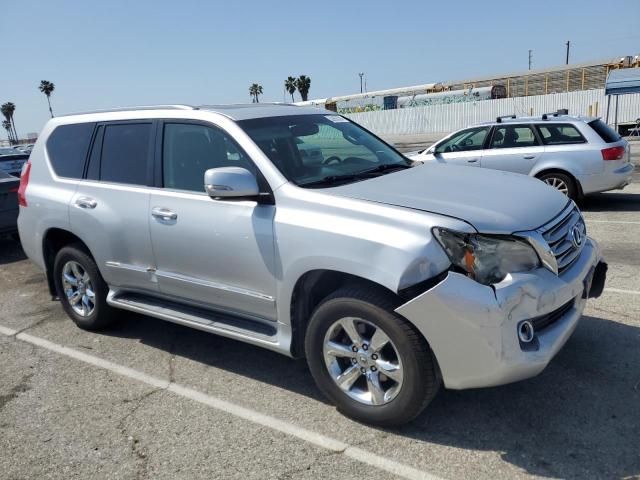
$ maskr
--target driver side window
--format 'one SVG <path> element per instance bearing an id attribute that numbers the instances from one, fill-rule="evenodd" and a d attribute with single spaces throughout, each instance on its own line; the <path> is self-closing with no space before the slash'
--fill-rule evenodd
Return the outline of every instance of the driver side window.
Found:
<path id="1" fill-rule="evenodd" d="M 479 127 L 475 128 L 467 129 L 453 135 L 453 136 L 436 147 L 435 153 L 464 152 L 465 151 L 481 150 L 487 137 L 490 127 Z"/>

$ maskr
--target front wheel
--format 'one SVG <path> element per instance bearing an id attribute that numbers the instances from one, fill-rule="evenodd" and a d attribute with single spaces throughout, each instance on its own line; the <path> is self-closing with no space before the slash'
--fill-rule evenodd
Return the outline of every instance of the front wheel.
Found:
<path id="1" fill-rule="evenodd" d="M 393 304 L 377 292 L 356 287 L 340 289 L 323 301 L 313 313 L 306 335 L 305 348 L 310 370 L 319 388 L 337 407 L 342 413 L 359 421 L 382 426 L 395 426 L 409 422 L 420 413 L 437 393 L 440 383 L 434 358 L 426 341 L 407 321 L 393 312 Z"/>

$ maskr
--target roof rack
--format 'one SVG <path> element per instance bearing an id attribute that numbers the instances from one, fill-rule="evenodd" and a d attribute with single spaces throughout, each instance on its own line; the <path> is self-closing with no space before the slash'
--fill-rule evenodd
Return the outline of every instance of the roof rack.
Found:
<path id="1" fill-rule="evenodd" d="M 514 114 L 512 115 L 499 116 L 496 118 L 496 122 L 498 123 L 502 123 L 503 119 L 516 119 L 516 115 Z"/>
<path id="2" fill-rule="evenodd" d="M 68 113 L 70 114 L 58 115 L 61 117 L 65 116 L 80 115 L 99 113 L 121 112 L 126 111 L 137 111 L 166 109 L 167 110 L 196 110 L 199 108 L 194 106 L 186 105 L 175 104 L 173 105 L 152 105 L 142 106 L 122 107 L 118 107 L 107 109 L 102 109 L 89 111 Z"/>
<path id="3" fill-rule="evenodd" d="M 568 115 L 569 111 L 565 108 L 566 109 L 558 109 L 556 112 L 546 113 L 542 115 L 542 120 L 547 120 L 549 116 L 557 117 L 563 115 Z"/>

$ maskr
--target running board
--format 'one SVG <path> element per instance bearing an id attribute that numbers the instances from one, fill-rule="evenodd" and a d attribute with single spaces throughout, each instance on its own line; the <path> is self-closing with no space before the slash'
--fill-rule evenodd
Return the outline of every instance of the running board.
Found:
<path id="1" fill-rule="evenodd" d="M 277 343 L 277 329 L 273 326 L 257 321 L 180 303 L 147 295 L 131 292 L 117 292 L 110 291 L 107 297 L 107 303 L 113 307 L 131 311 L 216 334 L 249 342 L 260 345 Z"/>

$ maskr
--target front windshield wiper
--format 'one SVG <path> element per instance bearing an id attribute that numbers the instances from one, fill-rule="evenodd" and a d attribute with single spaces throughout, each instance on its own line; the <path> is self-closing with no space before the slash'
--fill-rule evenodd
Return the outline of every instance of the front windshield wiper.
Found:
<path id="1" fill-rule="evenodd" d="M 373 173 L 377 173 L 391 170 L 400 169 L 406 169 L 411 168 L 415 165 L 399 164 L 383 164 L 376 167 L 358 172 L 357 171 L 356 175 L 364 175 Z"/>
<path id="2" fill-rule="evenodd" d="M 353 180 L 363 180 L 369 178 L 371 174 L 373 174 L 391 170 L 412 168 L 415 165 L 397 164 L 384 164 L 373 168 L 348 174 L 340 175 L 333 175 L 327 176 L 319 180 L 299 184 L 299 186 L 308 187 L 330 185 L 342 182 L 347 182 Z"/>
<path id="3" fill-rule="evenodd" d="M 343 175 L 333 175 L 327 176 L 319 180 L 302 183 L 298 184 L 299 186 L 304 187 L 308 187 L 328 185 L 332 185 L 338 183 L 345 182 L 353 180 L 361 179 L 360 174 L 347 174 Z"/>

